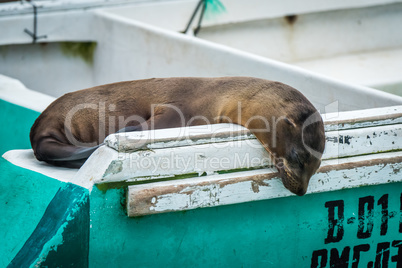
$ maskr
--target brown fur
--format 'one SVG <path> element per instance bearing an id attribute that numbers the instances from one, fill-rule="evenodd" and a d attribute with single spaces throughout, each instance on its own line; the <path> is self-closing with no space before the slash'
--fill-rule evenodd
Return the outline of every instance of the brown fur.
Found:
<path id="1" fill-rule="evenodd" d="M 38 160 L 61 166 L 81 165 L 85 159 L 96 147 L 89 147 L 102 143 L 106 136 L 126 126 L 129 131 L 178 127 L 184 126 L 178 113 L 167 106 L 172 105 L 180 109 L 184 116 L 184 125 L 200 125 L 208 123 L 221 123 L 228 122 L 240 124 L 250 129 L 275 159 L 275 163 L 286 187 L 291 191 L 300 195 L 305 193 L 310 178 L 318 168 L 320 163 L 320 156 L 314 157 L 304 148 L 301 137 L 303 122 L 317 112 L 311 103 L 298 91 L 291 87 L 281 83 L 261 79 L 245 77 L 228 77 L 226 78 L 182 78 L 152 79 L 122 82 L 99 86 L 66 94 L 53 102 L 38 118 L 32 127 L 30 137 L 32 147 Z M 308 127 L 303 139 L 309 146 L 320 154 L 324 151 L 324 130 L 321 117 L 317 122 Z M 127 122 L 123 125 L 117 125 L 119 116 L 129 117 L 134 115 L 145 119 L 141 125 L 136 121 Z M 273 120 L 277 120 L 275 127 L 277 131 L 276 137 L 272 137 L 272 131 L 258 131 L 267 127 L 261 118 L 265 118 L 273 128 Z M 83 104 L 92 105 L 85 109 L 78 109 L 71 119 L 71 127 L 67 126 L 69 112 L 76 107 Z M 93 107 L 104 107 L 105 115 L 99 114 L 100 110 Z M 203 116 L 208 122 L 200 118 L 192 120 L 196 116 Z M 70 135 L 78 142 L 71 142 Z M 239 106 L 242 110 L 239 118 Z M 156 105 L 154 111 L 151 105 Z"/>

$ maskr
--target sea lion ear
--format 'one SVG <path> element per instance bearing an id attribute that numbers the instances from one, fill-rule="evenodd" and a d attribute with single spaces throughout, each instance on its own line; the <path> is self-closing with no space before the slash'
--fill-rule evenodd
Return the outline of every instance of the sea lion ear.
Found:
<path id="1" fill-rule="evenodd" d="M 294 127 L 296 127 L 296 125 L 293 120 L 290 119 L 286 117 L 284 119 L 286 123 Z"/>

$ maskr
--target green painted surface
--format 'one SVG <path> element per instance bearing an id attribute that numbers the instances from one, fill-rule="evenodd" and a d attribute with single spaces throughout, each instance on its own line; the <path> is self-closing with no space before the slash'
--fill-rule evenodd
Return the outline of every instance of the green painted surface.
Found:
<path id="1" fill-rule="evenodd" d="M 64 183 L 35 172 L 18 167 L 12 164 L 0 157 L 0 210 L 1 214 L 0 221 L 0 235 L 1 239 L 0 248 L 0 267 L 6 267 L 23 246 L 34 230 L 41 219 L 49 203 L 53 198 L 55 194 Z"/>
<path id="2" fill-rule="evenodd" d="M 358 267 L 367 267 L 376 262 L 377 248 L 389 244 L 389 250 L 384 251 L 389 267 L 396 267 L 398 257 L 402 266 L 402 249 L 398 256 L 398 243 L 393 241 L 402 240 L 400 225 L 401 217 L 401 201 L 402 183 L 396 183 L 309 195 L 301 197 L 292 197 L 188 211 L 147 216 L 139 218 L 127 218 L 122 205 L 123 189 L 115 189 L 103 193 L 94 187 L 91 196 L 90 267 L 121 267 L 125 266 L 140 267 L 311 267 L 316 255 L 319 263 L 322 259 L 319 254 L 327 252 L 325 267 L 330 267 L 331 259 L 333 263 L 338 252 L 348 263 L 357 262 L 356 255 L 359 250 L 368 248 L 368 252 L 360 252 Z M 388 195 L 387 234 L 381 234 L 383 206 L 378 203 L 381 198 L 384 204 L 384 195 Z M 332 206 L 335 217 L 330 219 L 330 206 L 340 200 L 344 207 L 343 220 L 338 218 L 339 207 Z M 373 201 L 373 209 L 370 215 L 369 206 L 362 202 L 368 198 Z M 359 202 L 364 205 L 361 210 L 362 228 L 359 232 Z M 371 235 L 366 238 L 358 238 L 359 233 L 367 233 Z M 374 227 L 370 233 L 367 228 L 372 221 Z M 338 232 L 341 225 L 344 231 L 343 237 Z"/>
<path id="3" fill-rule="evenodd" d="M 31 148 L 29 139 L 29 135 L 30 129 L 35 120 L 39 115 L 39 113 L 23 107 L 10 103 L 0 99 L 0 140 L 2 141 L 0 144 L 0 155 L 4 154 L 6 151 L 14 149 L 27 149 Z"/>
<path id="4" fill-rule="evenodd" d="M 88 190 L 79 186 L 69 183 L 65 183 L 59 190 L 49 204 L 41 220 L 32 234 L 7 268 L 32 267 L 88 267 L 89 235 L 89 197 Z"/>

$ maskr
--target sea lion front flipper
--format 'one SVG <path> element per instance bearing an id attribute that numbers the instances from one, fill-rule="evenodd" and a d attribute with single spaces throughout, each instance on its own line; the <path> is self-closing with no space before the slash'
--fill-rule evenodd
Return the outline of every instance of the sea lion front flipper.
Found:
<path id="1" fill-rule="evenodd" d="M 37 145 L 34 151 L 36 158 L 40 161 L 44 161 L 51 164 L 58 166 L 71 167 L 80 167 L 86 160 L 100 145 L 98 145 L 91 147 L 81 147 L 73 145 L 67 144 L 62 143 L 52 138 L 48 137 L 49 138 L 42 139 Z"/>
<path id="2" fill-rule="evenodd" d="M 142 131 L 142 129 L 141 125 L 137 125 L 135 126 L 131 126 L 125 127 L 117 131 L 116 133 L 122 133 L 129 132 L 138 131 Z"/>
<path id="3" fill-rule="evenodd" d="M 44 161 L 52 165 L 60 167 L 73 168 L 77 168 L 77 169 L 81 168 L 83 164 L 84 164 L 87 159 L 77 159 L 79 160 L 67 161 L 50 161 L 52 160 Z"/>

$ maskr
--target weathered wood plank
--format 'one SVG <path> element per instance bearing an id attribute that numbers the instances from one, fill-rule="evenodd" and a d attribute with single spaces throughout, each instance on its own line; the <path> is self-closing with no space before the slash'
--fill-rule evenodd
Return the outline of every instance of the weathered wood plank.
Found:
<path id="1" fill-rule="evenodd" d="M 289 196 L 292 194 L 284 188 L 273 169 L 264 170 L 241 172 L 230 174 L 218 175 L 174 181 L 159 182 L 140 185 L 129 186 L 127 196 L 127 212 L 130 217 L 174 211 L 188 210 L 198 208 L 232 204 L 266 199 Z M 314 193 L 357 187 L 364 185 L 372 185 L 402 181 L 402 152 L 397 152 L 382 154 L 377 154 L 375 159 L 371 156 L 361 156 L 350 158 L 330 160 L 323 163 L 318 173 L 312 177 L 309 188 L 308 193 Z"/>
<path id="2" fill-rule="evenodd" d="M 123 182 L 130 184 L 141 182 L 159 180 L 180 179 L 188 177 L 195 177 L 209 175 L 222 172 L 250 169 L 265 168 L 272 165 L 270 156 L 256 138 L 251 140 L 245 140 L 203 144 L 199 145 L 157 149 L 158 150 L 148 150 L 138 151 L 131 153 L 118 153 L 118 158 L 111 161 L 100 178 L 96 179 L 96 184 Z"/>
<path id="3" fill-rule="evenodd" d="M 130 152 L 139 150 L 150 149 L 152 150 L 157 149 L 178 147 L 214 143 L 226 142 L 242 140 L 256 139 L 249 130 L 239 125 L 233 124 L 210 124 L 212 125 L 207 125 L 188 127 L 146 131 L 122 133 L 115 134 L 108 136 L 105 140 L 106 145 L 120 152 Z"/>
<path id="4" fill-rule="evenodd" d="M 346 157 L 368 154 L 373 154 L 402 149 L 402 124 L 395 125 L 380 126 L 352 129 L 326 132 L 326 146 L 323 159 L 328 159 Z"/>
<path id="5" fill-rule="evenodd" d="M 243 128 L 232 124 L 233 128 L 238 130 L 239 139 L 228 132 L 218 131 L 223 129 L 227 130 L 229 126 L 225 124 L 222 129 L 219 124 L 214 126 L 220 138 L 213 137 L 209 139 L 205 138 L 207 132 L 197 127 L 182 129 L 171 129 L 166 140 L 163 131 L 152 131 L 157 139 L 154 143 L 146 143 L 146 146 L 155 146 L 150 148 L 129 152 L 117 152 L 116 156 L 103 169 L 102 175 L 95 180 L 95 184 L 108 188 L 114 185 L 142 183 L 147 181 L 179 179 L 208 175 L 230 171 L 236 171 L 250 169 L 262 169 L 273 165 L 269 155 L 258 141 L 252 136 L 244 135 Z M 382 126 L 326 132 L 326 149 L 322 159 L 329 159 L 367 154 L 372 154 L 397 150 L 402 150 L 402 124 Z M 187 140 L 183 138 L 178 139 L 179 146 L 173 145 L 169 140 L 181 131 L 190 133 L 193 128 L 201 133 L 193 136 L 198 138 Z M 144 138 L 143 132 L 130 135 L 148 142 L 150 141 Z M 125 143 L 123 151 L 127 150 Z"/>
<path id="6" fill-rule="evenodd" d="M 107 137 L 105 141 L 106 145 L 120 152 L 130 152 L 138 150 L 168 148 L 232 141 L 256 139 L 247 129 L 241 126 L 233 124 L 216 124 L 210 125 L 169 129 L 124 133 L 114 134 Z M 326 132 L 362 128 L 402 124 L 402 106 L 389 107 L 348 112 L 323 114 L 324 123 Z"/>
<path id="7" fill-rule="evenodd" d="M 322 115 L 324 121 L 325 127 L 325 131 L 331 131 L 349 129 L 362 128 L 367 127 L 389 125 L 398 124 L 402 124 L 402 106 L 390 106 L 392 107 L 377 108 L 362 110 L 344 112 L 336 113 L 328 113 Z"/>

